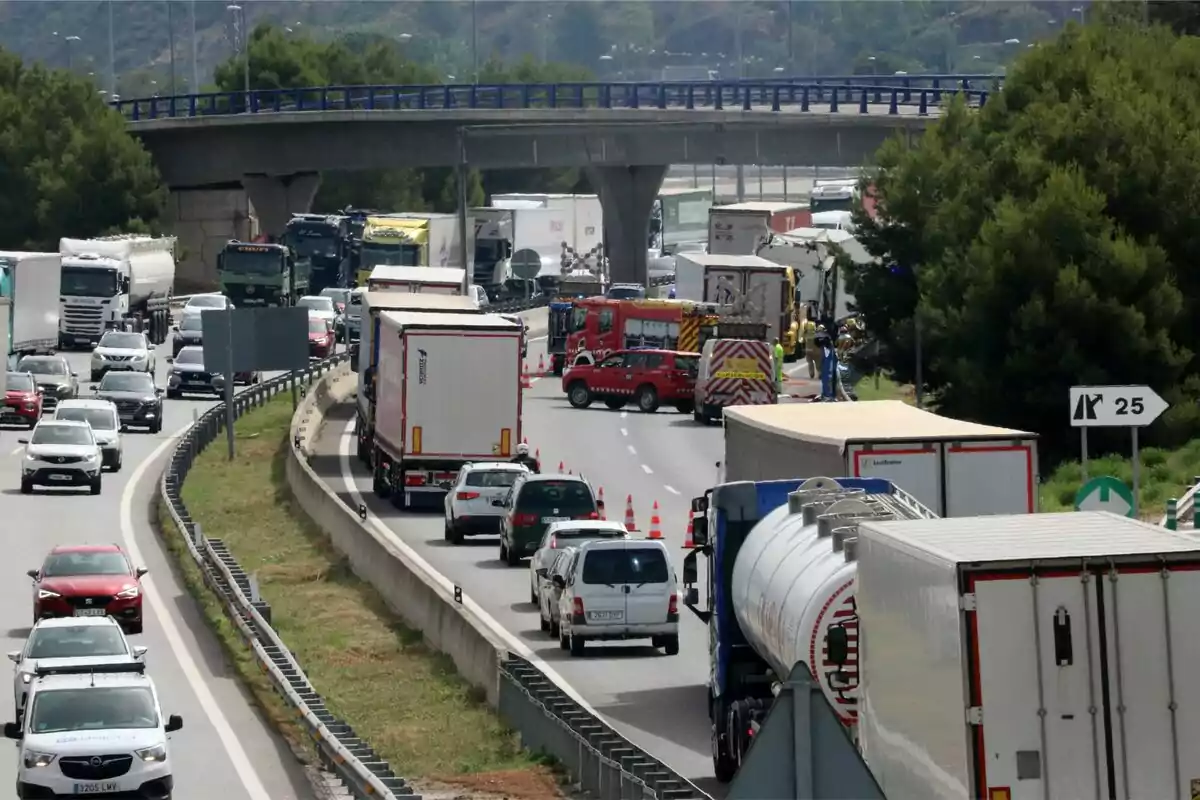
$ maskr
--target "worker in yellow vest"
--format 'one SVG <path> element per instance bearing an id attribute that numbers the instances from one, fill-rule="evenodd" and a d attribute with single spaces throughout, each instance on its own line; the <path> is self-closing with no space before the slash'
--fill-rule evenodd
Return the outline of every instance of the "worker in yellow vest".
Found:
<path id="1" fill-rule="evenodd" d="M 818 368 L 822 357 L 821 352 L 816 343 L 818 328 L 813 319 L 807 319 L 803 325 L 802 331 L 809 377 L 814 380 L 817 376 Z"/>
<path id="2" fill-rule="evenodd" d="M 784 369 L 785 350 L 777 337 L 774 341 L 773 355 L 774 353 L 774 363 L 776 390 L 778 394 L 783 393 Z"/>

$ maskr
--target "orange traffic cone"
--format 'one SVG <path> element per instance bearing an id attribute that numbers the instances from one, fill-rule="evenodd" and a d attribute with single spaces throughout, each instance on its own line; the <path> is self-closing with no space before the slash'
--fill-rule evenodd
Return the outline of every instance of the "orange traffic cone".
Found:
<path id="1" fill-rule="evenodd" d="M 558 466 L 558 472 L 559 474 L 563 474 L 565 467 L 564 461 L 560 461 L 559 465 Z"/>
<path id="2" fill-rule="evenodd" d="M 655 501 L 652 510 L 652 515 L 650 521 L 650 528 L 648 536 L 649 539 L 662 539 L 663 535 L 661 529 L 661 522 L 659 514 L 659 507 L 657 501 Z"/>
<path id="3" fill-rule="evenodd" d="M 528 440 L 527 437 L 523 437 L 523 444 L 528 444 Z"/>
<path id="4" fill-rule="evenodd" d="M 546 369 L 543 357 L 540 353 L 539 358 L 537 370 L 539 376 L 544 375 L 546 371 Z"/>
<path id="5" fill-rule="evenodd" d="M 540 464 L 540 448 L 539 448 L 535 450 L 535 461 L 536 461 Z"/>
<path id="6" fill-rule="evenodd" d="M 529 372 L 528 363 L 526 362 L 523 366 L 523 370 L 521 378 L 521 387 L 524 389 L 532 389 L 532 384 Z"/>
<path id="7" fill-rule="evenodd" d="M 602 486 L 598 488 L 597 504 L 599 513 L 598 514 L 600 520 L 606 520 L 604 493 L 603 487 Z"/>
<path id="8" fill-rule="evenodd" d="M 694 549 L 694 527 L 693 523 L 694 515 L 693 511 L 689 510 L 689 516 L 685 534 L 684 549 Z"/>
<path id="9" fill-rule="evenodd" d="M 637 528 L 636 525 L 632 500 L 632 496 L 628 494 L 625 515 L 625 527 L 628 532 L 635 532 Z"/>

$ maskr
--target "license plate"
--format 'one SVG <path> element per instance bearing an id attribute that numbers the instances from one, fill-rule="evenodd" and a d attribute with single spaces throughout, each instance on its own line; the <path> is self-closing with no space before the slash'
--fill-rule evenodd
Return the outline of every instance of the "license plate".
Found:
<path id="1" fill-rule="evenodd" d="M 73 616 L 80 617 L 101 617 L 106 615 L 105 609 L 101 608 L 78 608 L 73 610 Z"/>
<path id="2" fill-rule="evenodd" d="M 50 480 L 55 481 L 71 481 L 73 476 L 62 474 L 51 474 L 47 476 Z"/>
<path id="3" fill-rule="evenodd" d="M 115 792 L 119 791 L 119 783 L 115 781 L 105 781 L 107 782 L 83 783 L 78 783 L 74 784 L 74 793 L 78 795 L 89 795 Z"/>
<path id="4" fill-rule="evenodd" d="M 564 521 L 569 521 L 570 517 L 542 517 L 541 522 L 546 524 Z"/>
<path id="5" fill-rule="evenodd" d="M 624 611 L 590 611 L 586 613 L 589 620 L 600 621 L 609 621 L 622 619 L 624 615 Z"/>

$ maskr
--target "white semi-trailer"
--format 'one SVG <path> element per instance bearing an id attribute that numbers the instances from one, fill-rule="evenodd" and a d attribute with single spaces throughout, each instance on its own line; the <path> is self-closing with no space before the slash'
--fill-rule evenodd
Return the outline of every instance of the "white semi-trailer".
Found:
<path id="1" fill-rule="evenodd" d="M 59 240 L 62 259 L 60 323 L 59 339 L 61 346 L 94 346 L 107 329 L 129 329 L 146 332 L 154 344 L 165 342 L 170 330 L 169 304 L 176 270 L 174 237 L 155 238 L 131 233 L 86 240 L 66 238 Z"/>
<path id="2" fill-rule="evenodd" d="M 521 440 L 522 392 L 521 369 L 522 325 L 492 314 L 445 314 L 384 311 L 378 314 L 377 362 L 366 385 L 373 402 L 373 490 L 378 497 L 390 497 L 397 507 L 408 507 L 423 499 L 440 501 L 463 465 L 472 461 L 509 460 Z"/>
<path id="3" fill-rule="evenodd" d="M 62 257 L 56 253 L 0 252 L 0 294 L 10 300 L 8 327 L 8 354 L 11 361 L 25 355 L 51 352 L 58 346 L 59 324 L 59 305 Z"/>
<path id="4" fill-rule="evenodd" d="M 466 271 L 460 268 L 448 267 L 422 267 L 379 265 L 373 269 L 367 281 L 367 291 L 399 291 L 415 293 L 454 295 L 462 295 L 465 282 Z"/>

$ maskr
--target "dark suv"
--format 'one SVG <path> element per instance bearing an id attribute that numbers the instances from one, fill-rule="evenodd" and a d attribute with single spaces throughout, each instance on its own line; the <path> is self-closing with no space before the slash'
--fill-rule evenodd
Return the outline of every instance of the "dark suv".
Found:
<path id="1" fill-rule="evenodd" d="M 598 363 L 572 367 L 563 374 L 562 387 L 571 405 L 577 408 L 586 408 L 595 400 L 601 400 L 611 409 L 620 409 L 632 400 L 641 412 L 652 413 L 663 403 L 673 404 L 680 412 L 691 413 L 700 354 L 657 349 L 632 349 L 612 353 Z"/>
<path id="2" fill-rule="evenodd" d="M 501 523 L 500 559 L 510 566 L 517 566 L 522 559 L 530 557 L 537 551 L 546 529 L 553 522 L 572 520 L 598 519 L 603 506 L 597 501 L 589 483 L 579 475 L 520 475 L 505 498 L 492 502 L 506 511 Z"/>

